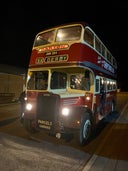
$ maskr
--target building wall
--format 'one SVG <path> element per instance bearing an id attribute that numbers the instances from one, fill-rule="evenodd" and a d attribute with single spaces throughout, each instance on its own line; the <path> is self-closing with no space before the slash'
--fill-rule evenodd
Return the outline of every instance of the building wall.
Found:
<path id="1" fill-rule="evenodd" d="M 24 89 L 26 80 L 24 76 L 22 75 L 16 75 L 4 73 L 0 73 L 0 84 L 1 82 L 0 87 L 0 93 L 2 94 L 6 93 L 5 94 L 13 93 L 14 95 L 13 100 L 17 100 L 19 97 L 21 93 Z"/>

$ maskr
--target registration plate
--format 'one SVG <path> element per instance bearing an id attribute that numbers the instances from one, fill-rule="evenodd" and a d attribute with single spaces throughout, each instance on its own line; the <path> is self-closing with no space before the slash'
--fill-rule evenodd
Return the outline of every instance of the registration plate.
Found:
<path id="1" fill-rule="evenodd" d="M 51 121 L 43 120 L 38 120 L 38 125 L 41 129 L 42 128 L 50 130 L 52 125 L 52 122 Z"/>

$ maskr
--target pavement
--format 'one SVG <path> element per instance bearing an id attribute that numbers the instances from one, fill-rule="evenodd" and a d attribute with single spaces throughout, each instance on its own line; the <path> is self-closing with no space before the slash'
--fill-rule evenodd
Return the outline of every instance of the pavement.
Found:
<path id="1" fill-rule="evenodd" d="M 12 105 L 19 105 L 19 109 L 20 107 L 20 102 L 19 101 L 15 101 L 15 102 L 4 103 L 0 103 L 0 109 L 1 107 L 0 114 L 0 125 L 4 124 L 4 122 L 6 122 L 11 119 L 13 120 L 14 119 L 19 118 L 20 112 L 18 116 L 18 113 L 17 115 L 14 113 L 12 113 L 10 117 L 8 114 L 8 110 L 7 106 Z M 3 107 L 4 110 L 2 110 Z"/>
<path id="2" fill-rule="evenodd" d="M 48 171 L 46 170 L 53 171 L 63 171 L 61 170 L 68 171 L 128 171 L 128 160 L 123 160 L 118 158 L 116 159 L 112 157 L 106 157 L 101 155 L 97 155 L 100 154 L 100 148 L 96 149 L 96 153 L 94 153 L 90 159 L 90 155 L 78 150 L 75 150 L 70 147 L 59 146 L 59 147 L 52 145 L 52 148 L 50 142 L 47 146 L 51 146 L 47 148 L 45 143 L 44 141 L 43 144 L 43 150 L 46 149 L 53 148 L 54 149 L 52 153 L 49 151 L 45 151 L 45 153 L 40 155 L 35 156 L 38 158 L 34 158 L 35 162 L 40 165 L 41 161 L 42 160 L 46 160 L 45 167 L 41 164 L 41 166 L 38 166 L 36 164 L 29 163 L 30 161 L 26 161 L 27 162 L 27 166 L 22 160 L 23 160 L 24 157 L 24 161 L 26 158 L 25 150 L 26 151 L 28 151 L 31 155 L 27 157 L 31 158 L 32 153 L 34 153 L 33 155 L 35 155 L 34 151 L 39 154 L 40 154 L 41 146 L 39 146 L 37 150 L 35 147 L 33 152 L 32 152 L 33 148 L 29 150 L 30 146 L 29 142 L 24 143 L 22 142 L 23 146 L 24 145 L 26 146 L 21 147 L 21 141 L 25 141 L 27 140 L 22 140 L 18 137 L 14 137 L 0 133 L 0 154 L 1 158 L 0 163 L 0 170 L 9 171 L 11 170 L 16 171 L 14 170 L 23 171 L 23 170 L 28 171 L 29 171 L 30 168 L 32 171 Z M 19 145 L 22 152 L 22 148 L 23 150 L 22 156 L 20 156 L 22 159 L 18 158 L 19 156 L 13 157 L 15 160 L 12 162 L 12 156 L 8 157 L 7 156 L 12 153 L 15 149 L 19 151 Z M 124 118 L 120 117 L 117 121 L 119 123 L 124 123 L 124 124 L 128 123 L 128 118 Z M 8 104 L 0 104 L 0 107 L 3 106 L 16 104 L 14 103 Z M 64 154 L 58 156 L 58 152 L 60 153 L 61 149 L 62 150 Z M 31 168 L 31 165 L 36 165 L 35 168 Z M 106 142 L 104 139 L 103 143 L 102 148 Z M 127 103 L 125 107 L 127 110 L 128 103 Z M 58 163 L 57 160 L 61 160 L 61 163 Z M 69 156 L 70 151 L 72 155 L 70 153 L 70 158 L 67 154 L 67 152 Z M 53 165 L 51 169 L 51 163 L 54 164 Z M 7 163 L 9 163 L 9 167 L 8 168 Z M 51 160 L 50 164 L 48 160 Z M 27 147 L 25 144 L 28 144 Z M 55 160 L 55 163 L 52 161 Z M 18 165 L 20 165 L 20 169 L 19 167 Z M 6 148 L 7 145 L 7 150 Z M 4 159 L 7 158 L 6 160 Z"/>
<path id="3" fill-rule="evenodd" d="M 0 164 L 0 171 L 31 171 L 29 170 L 36 171 L 82 171 L 83 168 L 86 160 L 89 156 L 90 155 L 83 152 L 73 148 L 61 145 L 58 144 L 58 145 L 50 143 L 43 141 L 41 143 L 34 141 L 32 141 L 18 137 L 13 136 L 3 133 L 0 132 L 0 159 L 1 157 Z"/>

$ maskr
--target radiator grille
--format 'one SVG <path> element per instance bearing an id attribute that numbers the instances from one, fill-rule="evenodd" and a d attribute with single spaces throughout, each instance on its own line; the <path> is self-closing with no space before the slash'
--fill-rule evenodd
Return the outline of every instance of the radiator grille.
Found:
<path id="1" fill-rule="evenodd" d="M 58 95 L 52 94 L 48 93 L 50 94 L 39 94 L 37 98 L 37 119 L 41 119 L 45 120 L 52 121 L 56 120 L 59 110 L 58 111 L 60 99 Z"/>

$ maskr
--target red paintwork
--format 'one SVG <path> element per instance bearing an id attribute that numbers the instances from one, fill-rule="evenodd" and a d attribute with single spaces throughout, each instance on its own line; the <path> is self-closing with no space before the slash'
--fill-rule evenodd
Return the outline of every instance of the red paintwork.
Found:
<path id="1" fill-rule="evenodd" d="M 60 47 L 59 50 L 56 50 L 56 53 L 51 55 L 50 53 L 52 53 L 52 50 L 43 50 L 40 54 L 39 51 L 37 49 L 33 49 L 32 52 L 30 60 L 30 65 L 29 63 L 30 68 L 33 67 L 50 66 L 57 64 L 61 66 L 61 65 L 65 65 L 69 63 L 72 63 L 77 62 L 75 63 L 82 62 L 86 62 L 84 61 L 91 62 L 93 64 L 97 65 L 97 67 L 99 67 L 103 68 L 107 71 L 107 70 L 104 66 L 103 63 L 107 61 L 100 56 L 91 48 L 86 45 L 85 45 L 81 43 L 75 43 L 71 45 L 68 45 L 68 47 L 66 50 L 65 48 L 60 50 Z M 46 58 L 47 58 L 51 59 L 52 57 L 55 58 L 57 56 L 63 56 L 61 55 L 65 55 L 67 56 L 67 60 L 59 61 L 55 62 L 55 61 L 50 62 L 46 62 Z M 43 60 L 37 64 L 37 59 L 40 59 L 39 58 Z M 113 67 L 114 73 L 112 74 L 116 75 L 116 71 L 117 72 Z M 45 49 L 51 49 L 53 48 L 48 48 L 49 46 L 45 46 L 48 47 Z M 110 73 L 110 70 L 108 70 L 109 71 Z"/>

